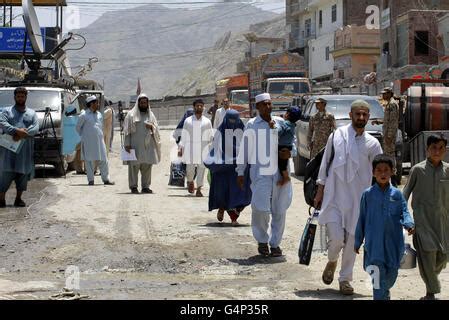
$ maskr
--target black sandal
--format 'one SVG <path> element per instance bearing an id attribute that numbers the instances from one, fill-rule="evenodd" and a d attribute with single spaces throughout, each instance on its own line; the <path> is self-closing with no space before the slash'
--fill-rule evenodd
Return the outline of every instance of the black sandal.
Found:
<path id="1" fill-rule="evenodd" d="M 264 256 L 269 256 L 270 252 L 269 249 L 268 244 L 264 243 L 259 243 L 258 246 L 258 250 L 259 254 L 263 255 Z"/>

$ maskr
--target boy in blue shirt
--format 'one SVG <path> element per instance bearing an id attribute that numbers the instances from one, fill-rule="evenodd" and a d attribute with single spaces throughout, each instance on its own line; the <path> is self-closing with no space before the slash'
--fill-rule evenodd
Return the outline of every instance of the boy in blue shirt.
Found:
<path id="1" fill-rule="evenodd" d="M 289 107 L 283 117 L 285 121 L 281 122 L 278 128 L 278 150 L 289 149 L 287 150 L 292 151 L 295 139 L 296 133 L 296 123 L 300 117 L 300 109 L 294 106 L 293 107 Z M 288 171 L 288 159 L 283 159 L 280 157 L 278 157 L 278 167 L 281 174 L 282 178 L 278 183 L 278 185 L 282 186 L 290 181 L 290 177 Z M 274 122 L 269 124 L 274 126 Z"/>
<path id="2" fill-rule="evenodd" d="M 393 286 L 397 278 L 401 260 L 405 249 L 404 245 L 403 228 L 407 229 L 410 236 L 414 231 L 414 222 L 407 209 L 407 203 L 401 192 L 389 183 L 394 171 L 394 160 L 385 154 L 376 156 L 373 162 L 373 172 L 376 182 L 373 186 L 364 191 L 362 195 L 359 218 L 356 230 L 354 247 L 357 255 L 364 239 L 364 269 L 368 272 L 373 272 L 372 277 L 374 281 L 373 300 L 390 300 L 390 290 Z"/>

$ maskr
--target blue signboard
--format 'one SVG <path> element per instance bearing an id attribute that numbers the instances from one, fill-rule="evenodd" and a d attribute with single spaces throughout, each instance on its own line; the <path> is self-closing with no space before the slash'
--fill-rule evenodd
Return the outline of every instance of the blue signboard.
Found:
<path id="1" fill-rule="evenodd" d="M 15 27 L 11 28 L 0 28 L 0 53 L 22 53 L 26 30 L 25 28 Z M 27 35 L 26 53 L 33 53 L 32 46 L 29 38 Z M 41 28 L 41 32 L 43 39 L 45 39 L 46 33 L 45 28 Z M 45 50 L 45 41 L 43 41 L 44 52 Z"/>

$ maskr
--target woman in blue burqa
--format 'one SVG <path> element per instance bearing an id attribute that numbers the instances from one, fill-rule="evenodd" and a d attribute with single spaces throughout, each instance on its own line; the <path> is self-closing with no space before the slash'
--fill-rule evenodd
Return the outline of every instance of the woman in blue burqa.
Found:
<path id="1" fill-rule="evenodd" d="M 209 212 L 218 208 L 217 218 L 220 222 L 223 221 L 225 210 L 229 214 L 233 227 L 238 225 L 237 219 L 245 207 L 251 203 L 251 194 L 249 174 L 249 167 L 245 173 L 245 183 L 243 191 L 237 184 L 236 160 L 240 142 L 243 135 L 244 125 L 240 118 L 239 113 L 234 110 L 228 110 L 225 115 L 223 122 L 216 132 L 214 138 L 213 147 L 205 161 L 205 165 L 209 168 L 211 175 L 211 179 L 209 195 Z"/>

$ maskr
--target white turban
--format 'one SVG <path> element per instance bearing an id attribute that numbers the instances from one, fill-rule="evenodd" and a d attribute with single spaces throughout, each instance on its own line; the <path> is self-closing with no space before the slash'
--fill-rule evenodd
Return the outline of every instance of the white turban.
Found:
<path id="1" fill-rule="evenodd" d="M 256 99 L 256 104 L 263 101 L 270 100 L 271 100 L 270 94 L 268 93 L 265 93 L 257 95 L 255 99 Z"/>
<path id="2" fill-rule="evenodd" d="M 89 96 L 86 100 L 86 103 L 89 104 L 89 103 L 97 100 L 97 97 L 95 95 L 91 95 L 93 96 Z"/>

